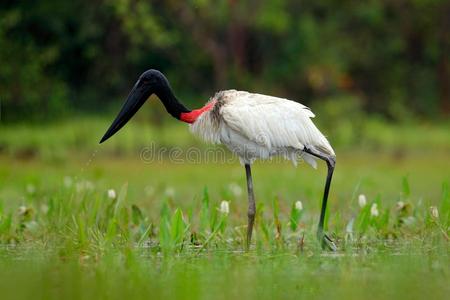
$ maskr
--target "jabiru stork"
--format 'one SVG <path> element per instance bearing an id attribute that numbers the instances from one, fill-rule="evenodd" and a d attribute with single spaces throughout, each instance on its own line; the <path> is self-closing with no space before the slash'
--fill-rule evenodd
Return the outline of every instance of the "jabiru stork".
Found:
<path id="1" fill-rule="evenodd" d="M 122 128 L 133 116 L 152 94 L 156 94 L 169 114 L 176 119 L 190 124 L 190 130 L 207 142 L 225 145 L 228 149 L 239 157 L 241 164 L 245 165 L 248 195 L 247 249 L 250 245 L 256 209 L 251 170 L 252 163 L 257 159 L 266 159 L 276 156 L 282 156 L 290 160 L 296 165 L 300 157 L 316 169 L 316 158 L 326 161 L 328 169 L 322 201 L 321 213 L 317 231 L 317 236 L 323 248 L 337 250 L 334 243 L 323 231 L 327 200 L 336 160 L 335 152 L 326 138 L 317 128 L 311 120 L 315 116 L 309 108 L 297 102 L 276 97 L 242 91 L 230 90 L 218 92 L 200 109 L 191 110 L 181 103 L 174 94 L 166 77 L 158 70 L 150 69 L 141 74 L 131 91 L 117 116 L 100 141 L 104 142 Z"/>

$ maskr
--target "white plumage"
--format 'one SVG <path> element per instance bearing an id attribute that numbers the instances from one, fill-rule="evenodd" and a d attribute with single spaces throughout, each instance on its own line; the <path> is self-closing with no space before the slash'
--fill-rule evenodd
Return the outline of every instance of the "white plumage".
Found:
<path id="1" fill-rule="evenodd" d="M 316 167 L 315 157 L 302 151 L 305 146 L 314 147 L 325 154 L 335 156 L 334 151 L 326 138 L 317 128 L 311 120 L 315 115 L 309 108 L 297 102 L 281 98 L 235 90 L 226 90 L 218 93 L 209 101 L 213 103 L 213 108 L 203 113 L 191 126 L 191 131 L 208 142 L 223 144 L 239 157 L 242 164 L 251 164 L 256 159 L 268 159 L 274 156 L 281 156 L 292 161 L 296 165 L 300 156 L 312 166 Z"/>

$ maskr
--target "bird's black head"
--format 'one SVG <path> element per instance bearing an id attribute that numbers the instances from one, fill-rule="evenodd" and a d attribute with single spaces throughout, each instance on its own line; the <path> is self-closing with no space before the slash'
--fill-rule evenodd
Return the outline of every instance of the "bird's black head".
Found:
<path id="1" fill-rule="evenodd" d="M 101 144 L 123 127 L 139 109 L 152 94 L 156 94 L 163 103 L 169 113 L 176 118 L 178 118 L 182 112 L 188 112 L 189 110 L 180 103 L 173 94 L 169 83 L 166 77 L 159 70 L 150 69 L 141 74 L 128 96 L 119 113 L 105 134 L 100 141 Z"/>
<path id="2" fill-rule="evenodd" d="M 163 88 L 169 87 L 170 86 L 168 81 L 166 77 L 159 71 L 154 69 L 150 69 L 141 74 L 136 84 L 139 85 L 146 86 L 154 90 L 156 94 L 156 90 L 160 90 Z"/>

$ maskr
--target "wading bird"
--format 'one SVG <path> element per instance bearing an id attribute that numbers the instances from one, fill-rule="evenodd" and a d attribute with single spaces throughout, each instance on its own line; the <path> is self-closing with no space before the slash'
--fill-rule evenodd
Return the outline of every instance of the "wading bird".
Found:
<path id="1" fill-rule="evenodd" d="M 124 126 L 153 93 L 157 95 L 170 115 L 179 120 L 190 124 L 190 130 L 206 141 L 219 144 L 223 144 L 239 157 L 241 163 L 245 166 L 248 194 L 248 209 L 247 248 L 250 243 L 256 210 L 251 171 L 251 164 L 257 159 L 266 159 L 276 156 L 283 156 L 291 161 L 296 165 L 299 156 L 315 168 L 317 158 L 326 162 L 328 168 L 317 235 L 322 246 L 332 250 L 337 249 L 334 243 L 323 231 L 324 220 L 328 195 L 335 164 L 335 153 L 326 138 L 317 128 L 311 120 L 315 116 L 309 108 L 297 102 L 275 97 L 241 91 L 229 90 L 216 93 L 205 106 L 199 109 L 191 110 L 185 107 L 174 94 L 166 77 L 159 71 L 151 69 L 143 73 L 136 82 L 119 113 L 99 143 L 104 142 Z"/>

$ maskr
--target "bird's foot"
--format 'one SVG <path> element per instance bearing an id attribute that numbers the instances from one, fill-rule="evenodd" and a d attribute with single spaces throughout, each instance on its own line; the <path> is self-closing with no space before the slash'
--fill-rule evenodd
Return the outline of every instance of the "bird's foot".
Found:
<path id="1" fill-rule="evenodd" d="M 318 236 L 319 241 L 323 250 L 328 250 L 334 252 L 338 251 L 337 250 L 337 247 L 333 240 L 326 234 L 322 233 L 319 233 Z"/>
<path id="2" fill-rule="evenodd" d="M 337 251 L 337 247 L 333 240 L 329 237 L 327 236 L 329 235 L 324 234 L 322 241 L 322 248 L 325 249 L 329 250 L 333 252 L 335 252 Z"/>

